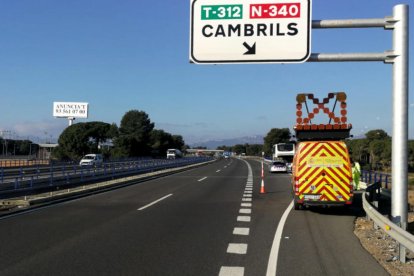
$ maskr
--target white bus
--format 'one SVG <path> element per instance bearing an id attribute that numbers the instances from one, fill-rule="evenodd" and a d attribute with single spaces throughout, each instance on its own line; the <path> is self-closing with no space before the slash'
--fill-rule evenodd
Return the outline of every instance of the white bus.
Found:
<path id="1" fill-rule="evenodd" d="M 273 161 L 279 161 L 283 160 L 286 164 L 289 171 L 290 170 L 293 160 L 293 158 L 295 154 L 295 144 L 293 143 L 278 143 L 273 146 Z"/>

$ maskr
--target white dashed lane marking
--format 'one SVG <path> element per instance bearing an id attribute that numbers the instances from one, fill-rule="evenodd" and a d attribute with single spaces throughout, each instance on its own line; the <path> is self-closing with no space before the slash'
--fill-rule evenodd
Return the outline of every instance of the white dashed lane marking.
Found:
<path id="1" fill-rule="evenodd" d="M 206 179 L 208 178 L 206 177 L 199 179 L 198 182 L 201 182 L 205 180 Z"/>
<path id="2" fill-rule="evenodd" d="M 239 216 L 237 216 L 237 222 L 238 222 L 244 226 L 251 222 L 252 206 L 253 182 L 253 174 L 252 169 L 249 163 L 243 160 L 247 164 L 248 170 L 248 176 L 245 190 L 242 198 L 241 209 L 239 209 Z M 219 276 L 244 276 L 245 268 L 238 266 L 222 266 L 219 273 Z M 228 245 L 227 252 L 228 254 L 243 255 L 247 255 L 248 243 L 231 243 Z M 233 235 L 242 236 L 250 236 L 250 227 L 235 227 L 233 231 Z M 237 238 L 240 239 L 241 237 Z"/>
<path id="3" fill-rule="evenodd" d="M 238 254 L 242 255 L 247 254 L 247 251 L 248 245 L 243 243 L 232 243 L 228 245 L 227 253 L 232 254 Z"/>
<path id="4" fill-rule="evenodd" d="M 157 200 L 153 201 L 153 202 L 138 209 L 138 211 L 141 211 L 158 203 L 161 201 L 162 201 L 173 195 L 174 194 L 170 194 L 168 195 L 167 195 Z"/>
<path id="5" fill-rule="evenodd" d="M 234 227 L 233 233 L 234 235 L 238 235 L 247 236 L 250 234 L 250 230 L 251 229 L 247 228 L 236 227 L 235 229 Z"/>
<path id="6" fill-rule="evenodd" d="M 238 222 L 251 222 L 251 217 L 249 216 L 238 216 L 237 219 Z"/>
<path id="7" fill-rule="evenodd" d="M 251 214 L 252 210 L 251 212 L 251 209 L 240 209 L 239 213 L 242 214 Z"/>
<path id="8" fill-rule="evenodd" d="M 230 267 L 223 266 L 220 270 L 219 276 L 243 276 L 244 274 L 244 267 Z"/>

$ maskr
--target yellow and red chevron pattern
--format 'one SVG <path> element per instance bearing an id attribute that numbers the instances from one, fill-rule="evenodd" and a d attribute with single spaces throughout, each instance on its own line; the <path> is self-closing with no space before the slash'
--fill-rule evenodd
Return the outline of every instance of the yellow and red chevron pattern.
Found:
<path id="1" fill-rule="evenodd" d="M 328 141 L 324 142 L 303 142 L 299 145 L 298 152 L 300 155 L 297 161 L 295 170 L 296 188 L 295 192 L 300 201 L 306 200 L 340 202 L 347 202 L 352 200 L 352 177 L 349 156 L 346 146 L 343 142 L 337 141 Z"/>

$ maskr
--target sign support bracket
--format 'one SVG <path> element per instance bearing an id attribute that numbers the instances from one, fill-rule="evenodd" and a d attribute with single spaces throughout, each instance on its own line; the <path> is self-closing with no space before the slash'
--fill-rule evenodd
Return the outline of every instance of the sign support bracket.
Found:
<path id="1" fill-rule="evenodd" d="M 407 226 L 408 210 L 407 206 L 408 196 L 408 117 L 409 63 L 408 59 L 409 55 L 409 9 L 408 5 L 404 4 L 395 6 L 393 10 L 393 16 L 380 19 L 327 20 L 316 20 L 312 21 L 312 29 L 329 28 L 370 28 L 381 27 L 386 30 L 393 30 L 393 50 L 382 53 L 336 53 L 338 54 L 313 53 L 307 62 L 352 62 L 369 61 L 367 62 L 379 61 L 393 65 L 393 121 L 392 144 L 392 177 L 393 181 L 392 194 L 392 208 L 391 213 L 393 222 L 405 230 Z M 400 244 L 399 258 L 401 262 L 406 262 L 406 249 Z"/>

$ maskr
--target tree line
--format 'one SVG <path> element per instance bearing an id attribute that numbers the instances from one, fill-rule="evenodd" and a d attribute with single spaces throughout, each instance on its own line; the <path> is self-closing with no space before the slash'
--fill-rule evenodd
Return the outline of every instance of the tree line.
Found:
<path id="1" fill-rule="evenodd" d="M 389 170 L 391 167 L 391 159 L 392 139 L 383 129 L 377 129 L 366 132 L 365 138 L 353 139 L 345 139 L 352 160 L 357 161 L 362 165 L 363 169 L 370 170 Z M 289 129 L 287 128 L 272 128 L 264 138 L 264 143 L 256 145 L 243 144 L 237 145 L 231 147 L 223 146 L 216 148 L 222 150 L 235 152 L 237 154 L 245 153 L 246 155 L 259 156 L 264 152 L 266 156 L 271 157 L 273 153 L 273 145 L 280 143 L 294 142 L 294 138 Z M 408 153 L 409 169 L 414 171 L 414 140 L 410 140 L 408 143 Z"/>
<path id="2" fill-rule="evenodd" d="M 7 156 L 14 156 L 25 155 L 30 156 L 35 154 L 38 150 L 38 145 L 29 140 L 23 140 L 5 139 L 0 137 L 0 155 Z"/>
<path id="3" fill-rule="evenodd" d="M 72 160 L 76 160 L 89 153 L 100 153 L 104 154 L 106 158 L 123 158 L 149 156 L 165 156 L 167 149 L 172 148 L 183 150 L 186 147 L 182 135 L 173 135 L 163 130 L 154 129 L 154 123 L 152 123 L 147 113 L 137 110 L 130 110 L 122 117 L 119 128 L 115 123 L 111 124 L 103 122 L 94 122 L 78 123 L 68 127 L 63 131 L 58 140 L 58 146 L 53 152 L 53 157 L 62 160 L 68 159 Z"/>
<path id="4" fill-rule="evenodd" d="M 216 149 L 226 151 L 233 152 L 238 155 L 243 154 L 250 156 L 262 156 L 263 151 L 266 157 L 272 156 L 272 149 L 274 144 L 281 143 L 285 143 L 290 141 L 292 137 L 288 128 L 272 128 L 267 134 L 264 138 L 264 144 L 253 144 L 251 145 L 247 143 L 245 144 L 237 144 L 233 146 L 220 146 Z"/>
<path id="5" fill-rule="evenodd" d="M 350 155 L 353 160 L 360 162 L 364 169 L 369 170 L 381 170 L 386 171 L 391 169 L 392 145 L 392 138 L 382 129 L 370 130 L 365 134 L 365 138 L 361 139 L 350 139 L 346 140 L 346 143 L 350 152 Z M 414 140 L 408 140 L 408 163 L 410 171 L 414 169 Z"/>

